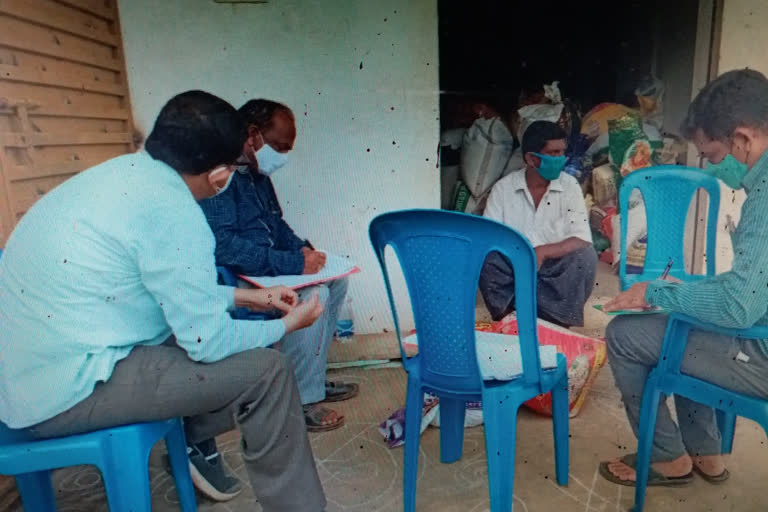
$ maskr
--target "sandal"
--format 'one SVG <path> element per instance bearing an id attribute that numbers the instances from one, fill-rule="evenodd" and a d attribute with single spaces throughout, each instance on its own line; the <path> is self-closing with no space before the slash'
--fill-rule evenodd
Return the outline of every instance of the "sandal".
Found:
<path id="1" fill-rule="evenodd" d="M 693 482 L 694 477 L 693 472 L 677 477 L 667 477 L 650 467 L 647 486 L 678 487 L 686 486 Z M 611 472 L 608 466 L 609 462 L 600 462 L 599 471 L 602 477 L 613 483 L 625 486 L 634 487 L 636 482 L 632 480 L 623 480 Z M 629 467 L 636 468 L 636 454 L 628 454 L 619 460 Z"/>
<path id="2" fill-rule="evenodd" d="M 355 383 L 345 383 L 342 381 L 326 381 L 325 386 L 326 395 L 323 402 L 336 402 L 348 400 L 356 396 L 359 392 L 359 386 Z"/>
<path id="3" fill-rule="evenodd" d="M 692 470 L 709 483 L 715 485 L 723 483 L 730 478 L 730 474 L 728 469 L 724 469 L 723 472 L 718 475 L 710 475 L 701 470 L 695 463 Z"/>
<path id="4" fill-rule="evenodd" d="M 304 417 L 308 432 L 325 432 L 337 429 L 341 427 L 345 424 L 345 420 L 344 416 L 335 411 L 317 404 L 310 404 L 303 407 Z M 336 413 L 338 419 L 332 423 L 325 423 L 326 419 L 333 413 Z"/>

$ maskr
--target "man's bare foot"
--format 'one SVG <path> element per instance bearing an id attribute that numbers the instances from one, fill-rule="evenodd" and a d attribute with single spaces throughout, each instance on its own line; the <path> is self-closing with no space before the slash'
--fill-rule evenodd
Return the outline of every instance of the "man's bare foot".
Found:
<path id="1" fill-rule="evenodd" d="M 722 475 L 726 468 L 725 459 L 722 455 L 713 455 L 709 456 L 692 456 L 693 463 L 700 471 L 709 476 L 717 476 Z"/>
<path id="2" fill-rule="evenodd" d="M 680 477 L 684 476 L 690 473 L 692 469 L 692 460 L 690 456 L 686 454 L 672 461 L 651 463 L 653 469 L 662 475 L 669 478 Z M 608 468 L 611 473 L 623 481 L 636 481 L 636 473 L 635 469 L 624 464 L 619 458 L 609 461 Z"/>

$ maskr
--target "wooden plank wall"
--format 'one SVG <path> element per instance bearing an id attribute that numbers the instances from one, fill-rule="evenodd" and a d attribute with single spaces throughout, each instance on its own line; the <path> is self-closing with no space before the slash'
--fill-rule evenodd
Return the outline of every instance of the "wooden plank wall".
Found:
<path id="1" fill-rule="evenodd" d="M 0 0 L 0 247 L 4 246 L 6 239 L 21 216 L 45 193 L 74 174 L 109 158 L 134 150 L 133 129 L 116 0 Z M 12 478 L 0 476 L 0 510 L 10 509 L 18 498 Z"/>
<path id="2" fill-rule="evenodd" d="M 0 0 L 0 246 L 2 246 L 18 220 L 42 195 L 74 174 L 105 160 L 134 150 L 133 129 L 116 0 Z"/>

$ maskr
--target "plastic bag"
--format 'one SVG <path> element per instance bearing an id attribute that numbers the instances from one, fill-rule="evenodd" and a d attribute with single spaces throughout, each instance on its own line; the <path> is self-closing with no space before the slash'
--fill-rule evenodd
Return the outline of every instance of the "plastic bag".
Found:
<path id="1" fill-rule="evenodd" d="M 401 408 L 396 411 L 378 426 L 378 430 L 385 440 L 389 448 L 395 448 L 404 445 L 405 441 L 405 408 Z M 424 432 L 428 426 L 440 427 L 439 399 L 435 396 L 425 392 L 422 410 L 422 418 L 420 426 L 420 435 Z M 481 402 L 468 402 L 466 405 L 464 428 L 472 428 L 483 424 L 482 406 Z"/>
<path id="2" fill-rule="evenodd" d="M 538 320 L 538 340 L 540 345 L 556 345 L 558 352 L 565 354 L 568 367 L 569 389 L 569 403 L 570 417 L 575 417 L 580 411 L 598 373 L 605 361 L 606 354 L 605 341 L 584 336 L 542 320 Z M 488 324 L 477 324 L 477 330 L 518 335 L 517 323 L 514 313 L 509 315 L 500 321 Z M 538 413 L 552 416 L 552 403 L 551 396 L 548 392 L 524 403 L 526 406 Z"/>
<path id="3" fill-rule="evenodd" d="M 615 205 L 617 202 L 617 195 L 616 176 L 610 165 L 606 165 L 594 168 L 591 174 L 592 178 L 592 188 L 596 205 L 603 209 L 607 206 Z"/>
<path id="4" fill-rule="evenodd" d="M 597 139 L 600 135 L 608 133 L 608 122 L 637 111 L 623 105 L 614 103 L 602 103 L 596 106 L 583 117 L 581 125 L 581 133 L 585 134 L 591 140 Z"/>
<path id="5" fill-rule="evenodd" d="M 378 429 L 390 449 L 404 445 L 405 441 L 405 409 L 402 408 L 396 411 L 378 426 Z M 427 428 L 437 415 L 437 408 L 438 402 L 437 398 L 425 393 L 422 411 L 422 419 L 420 427 L 420 435 Z"/>
<path id="6" fill-rule="evenodd" d="M 472 428 L 483 424 L 482 403 L 480 402 L 467 402 L 466 406 L 464 428 Z M 439 428 L 440 426 L 439 403 L 439 399 L 434 398 L 438 400 L 438 404 L 435 409 L 436 411 L 434 416 L 429 425 Z"/>
<path id="7" fill-rule="evenodd" d="M 638 101 L 640 107 L 640 111 L 644 121 L 645 122 L 654 126 L 659 130 L 663 130 L 663 99 L 665 88 L 662 81 L 652 76 L 648 76 L 641 81 L 635 91 Z"/>
<path id="8" fill-rule="evenodd" d="M 518 133 L 518 140 L 522 141 L 524 133 L 531 124 L 537 121 L 549 121 L 554 123 L 558 123 L 562 115 L 564 106 L 561 102 L 557 104 L 535 104 L 524 107 L 518 110 L 520 118 Z"/>
<path id="9" fill-rule="evenodd" d="M 646 214 L 644 202 L 640 201 L 633 205 L 630 199 L 630 207 L 629 211 L 624 213 L 629 215 L 627 222 L 627 236 L 626 238 L 628 250 L 647 234 Z M 611 239 L 611 249 L 613 257 L 613 266 L 618 265 L 620 254 L 620 241 L 621 237 L 620 228 L 620 213 L 611 217 L 611 234 L 609 238 Z"/>
<path id="10" fill-rule="evenodd" d="M 654 165 L 653 150 L 640 122 L 639 118 L 633 115 L 625 115 L 618 119 L 609 122 L 609 158 L 614 169 L 619 171 L 621 177 L 625 176 L 631 172 Z"/>
<path id="11" fill-rule="evenodd" d="M 466 185 L 462 181 L 458 181 L 454 189 L 451 202 L 454 211 L 465 212 L 471 195 L 469 190 Z"/>

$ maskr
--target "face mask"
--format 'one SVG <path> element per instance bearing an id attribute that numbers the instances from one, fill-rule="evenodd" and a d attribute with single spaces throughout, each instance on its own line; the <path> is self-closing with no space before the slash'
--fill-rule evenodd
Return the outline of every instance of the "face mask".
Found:
<path id="1" fill-rule="evenodd" d="M 742 189 L 742 181 L 748 170 L 747 165 L 738 161 L 730 152 L 722 161 L 716 164 L 709 163 L 705 169 L 707 173 L 719 179 L 733 189 Z"/>
<path id="2" fill-rule="evenodd" d="M 548 181 L 552 181 L 558 178 L 565 166 L 567 161 L 566 156 L 553 156 L 536 153 L 531 153 L 540 158 L 540 163 L 537 169 L 538 172 L 542 178 Z"/>
<path id="3" fill-rule="evenodd" d="M 222 193 L 228 189 L 233 179 L 234 175 L 230 168 L 225 166 L 226 167 L 220 167 L 212 171 L 209 177 L 209 181 L 212 185 L 215 191 L 216 195 L 218 195 Z M 222 184 L 219 178 L 218 182 L 214 176 L 226 172 L 229 171 L 229 175 Z"/>
<path id="4" fill-rule="evenodd" d="M 270 145 L 265 143 L 255 154 L 258 164 L 258 171 L 265 176 L 270 176 L 287 163 L 287 154 L 275 151 Z"/>

